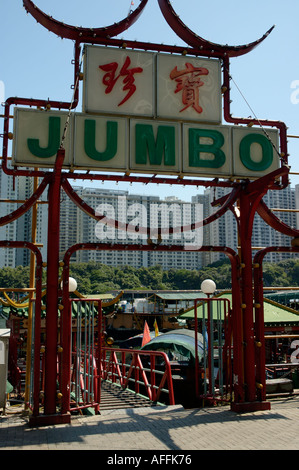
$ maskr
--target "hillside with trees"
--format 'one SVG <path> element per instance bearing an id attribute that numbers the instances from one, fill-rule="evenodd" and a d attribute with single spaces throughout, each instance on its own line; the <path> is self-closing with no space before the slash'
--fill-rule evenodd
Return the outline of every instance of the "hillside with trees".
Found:
<path id="1" fill-rule="evenodd" d="M 78 284 L 78 290 L 83 294 L 98 294 L 105 293 L 111 290 L 131 289 L 174 290 L 187 290 L 200 289 L 201 282 L 205 279 L 210 278 L 214 280 L 218 289 L 229 289 L 231 285 L 231 270 L 229 261 L 223 261 L 204 267 L 199 270 L 176 269 L 164 270 L 159 265 L 147 268 L 135 268 L 128 266 L 121 266 L 113 267 L 94 262 L 84 263 L 72 263 L 70 269 L 70 275 L 76 279 Z M 294 258 L 276 263 L 264 263 L 263 267 L 264 271 L 264 287 L 291 287 L 299 286 L 299 259 Z M 29 267 L 19 266 L 15 268 L 4 267 L 0 269 L 0 287 L 5 288 L 23 288 L 29 286 Z"/>

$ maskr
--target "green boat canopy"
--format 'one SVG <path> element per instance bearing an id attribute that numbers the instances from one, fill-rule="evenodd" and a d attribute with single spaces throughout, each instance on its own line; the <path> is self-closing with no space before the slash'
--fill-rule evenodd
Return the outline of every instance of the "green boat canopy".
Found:
<path id="1" fill-rule="evenodd" d="M 190 360 L 193 364 L 195 360 L 195 332 L 192 330 L 181 329 L 183 330 L 174 330 L 160 335 L 154 338 L 141 348 L 142 350 L 155 351 L 162 351 L 169 355 L 171 353 L 172 358 L 176 356 L 178 360 Z M 203 336 L 198 332 L 198 357 L 200 362 L 203 358 L 204 352 Z"/>

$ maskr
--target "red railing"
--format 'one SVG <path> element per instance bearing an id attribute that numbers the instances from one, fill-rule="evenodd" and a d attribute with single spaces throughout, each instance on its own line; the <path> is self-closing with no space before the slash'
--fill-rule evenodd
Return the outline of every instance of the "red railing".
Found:
<path id="1" fill-rule="evenodd" d="M 138 394 L 144 395 L 154 402 L 160 401 L 162 393 L 168 394 L 168 405 L 174 405 L 175 403 L 172 376 L 170 363 L 168 357 L 164 352 L 156 351 L 145 351 L 128 349 L 108 348 L 102 348 L 101 371 L 101 375 L 102 379 L 120 385 L 123 389 L 128 388 Z"/>
<path id="2" fill-rule="evenodd" d="M 70 411 L 76 411 L 81 409 L 93 407 L 98 414 L 100 403 L 100 377 L 98 373 L 97 361 L 94 355 L 86 351 L 72 352 L 71 382 L 70 391 L 71 395 L 70 400 Z"/>

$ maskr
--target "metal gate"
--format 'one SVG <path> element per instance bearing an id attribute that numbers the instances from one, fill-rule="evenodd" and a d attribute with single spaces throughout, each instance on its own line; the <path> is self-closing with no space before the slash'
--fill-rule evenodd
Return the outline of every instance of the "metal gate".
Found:
<path id="1" fill-rule="evenodd" d="M 94 300 L 86 299 L 71 299 L 72 326 L 71 331 L 71 363 L 70 386 L 70 411 L 94 407 L 96 414 L 99 410 L 100 398 L 100 386 L 99 343 L 101 332 L 100 317 L 101 319 L 101 303 Z"/>
<path id="2" fill-rule="evenodd" d="M 102 308 L 101 301 L 86 299 L 71 299 L 72 326 L 71 331 L 71 360 L 70 383 L 70 406 L 69 411 L 73 412 L 93 407 L 96 413 L 100 411 L 101 393 L 101 380 L 109 380 L 115 384 L 119 384 L 122 389 L 131 388 L 137 395 L 142 394 L 140 390 L 144 388 L 144 395 L 152 402 L 159 401 L 161 394 L 166 394 L 168 403 L 174 405 L 174 396 L 170 364 L 167 355 L 162 352 L 135 351 L 131 350 L 107 347 L 105 340 L 105 319 L 102 314 Z M 163 367 L 156 367 L 159 359 L 164 363 Z M 126 360 L 130 355 L 130 361 Z"/>
<path id="3" fill-rule="evenodd" d="M 232 342 L 231 311 L 229 299 L 206 298 L 208 299 L 196 299 L 194 310 L 195 318 L 196 384 L 196 394 L 198 398 L 214 401 L 232 401 Z M 204 355 L 199 361 L 198 355 L 197 336 L 199 330 L 202 335 Z"/>

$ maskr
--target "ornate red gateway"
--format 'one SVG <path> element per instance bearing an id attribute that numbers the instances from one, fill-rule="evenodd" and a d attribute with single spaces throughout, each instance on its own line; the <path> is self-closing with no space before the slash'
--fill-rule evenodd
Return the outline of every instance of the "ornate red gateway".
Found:
<path id="1" fill-rule="evenodd" d="M 41 185 L 28 201 L 10 216 L 1 219 L 2 225 L 17 218 L 29 210 L 48 185 L 49 191 L 49 223 L 48 230 L 45 407 L 44 415 L 40 415 L 38 373 L 35 373 L 33 423 L 69 422 L 68 400 L 70 360 L 69 318 L 66 312 L 62 317 L 62 412 L 57 416 L 56 407 L 57 354 L 59 290 L 58 286 L 60 193 L 61 188 L 85 212 L 101 221 L 104 215 L 98 215 L 79 198 L 70 184 L 70 180 L 85 179 L 202 186 L 207 187 L 220 186 L 230 188 L 232 192 L 218 202 L 220 208 L 209 218 L 198 223 L 205 226 L 231 209 L 237 217 L 241 249 L 238 254 L 225 247 L 201 247 L 197 251 L 222 250 L 232 262 L 232 326 L 234 349 L 234 390 L 231 408 L 237 411 L 269 409 L 265 393 L 264 341 L 261 288 L 257 289 L 253 300 L 253 270 L 251 236 L 254 216 L 257 211 L 269 224 L 293 237 L 298 237 L 298 232 L 286 227 L 269 213 L 261 199 L 269 189 L 282 189 L 288 185 L 288 171 L 286 125 L 282 122 L 232 117 L 230 109 L 230 83 L 229 60 L 248 53 L 263 42 L 272 31 L 273 26 L 260 38 L 250 44 L 235 46 L 215 44 L 197 35 L 184 24 L 173 9 L 169 0 L 156 0 L 169 27 L 186 43 L 184 47 L 117 39 L 118 35 L 132 26 L 144 11 L 149 0 L 140 0 L 139 6 L 121 21 L 108 27 L 85 28 L 65 24 L 47 15 L 30 0 L 23 0 L 24 7 L 41 25 L 60 37 L 73 40 L 75 44 L 74 73 L 74 96 L 70 103 L 41 99 L 9 98 L 5 105 L 3 149 L 3 170 L 6 174 L 42 177 Z M 70 247 L 64 259 L 62 310 L 69 313 L 68 270 L 70 254 L 79 249 L 102 249 L 99 244 Z M 8 150 L 10 108 L 15 105 L 13 168 L 8 165 Z M 82 44 L 84 44 L 83 113 L 74 112 L 78 104 Z M 39 370 L 39 337 L 40 305 L 36 303 L 35 369 Z M 46 147 L 41 144 L 43 135 L 35 132 L 37 120 L 49 142 Z M 97 132 L 104 133 L 105 148 L 98 149 Z M 222 98 L 225 121 L 233 126 L 221 125 Z M 259 159 L 253 158 L 252 147 L 259 149 Z M 169 251 L 169 247 L 160 245 L 157 249 Z M 178 246 L 171 246 L 173 251 L 183 250 Z M 127 141 L 128 128 L 133 139 Z M 156 249 L 152 245 L 140 249 Z M 174 232 L 184 227 L 172 227 Z M 103 249 L 114 249 L 105 244 Z M 130 249 L 139 249 L 133 244 Z"/>

